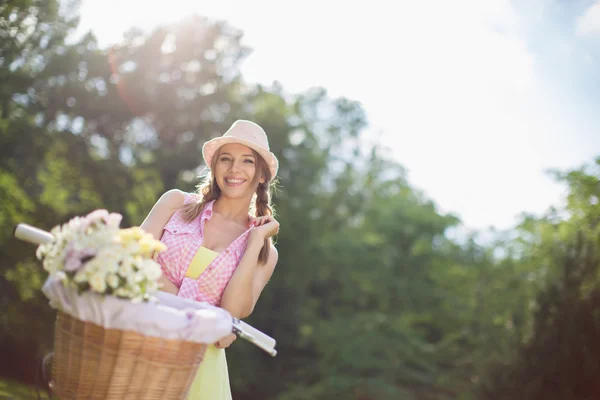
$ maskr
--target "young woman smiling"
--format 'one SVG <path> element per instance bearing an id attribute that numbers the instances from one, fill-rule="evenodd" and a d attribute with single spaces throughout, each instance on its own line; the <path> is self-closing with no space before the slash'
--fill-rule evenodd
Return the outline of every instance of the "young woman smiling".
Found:
<path id="1" fill-rule="evenodd" d="M 151 210 L 141 227 L 167 245 L 167 250 L 156 256 L 163 270 L 162 290 L 187 298 L 222 307 L 238 318 L 245 318 L 251 314 L 265 286 L 272 275 L 278 260 L 278 254 L 271 238 L 279 232 L 279 224 L 274 217 L 271 202 L 271 187 L 278 170 L 278 160 L 270 150 L 266 134 L 260 126 L 250 121 L 237 120 L 224 135 L 206 142 L 203 147 L 202 154 L 210 172 L 196 193 L 186 193 L 175 189 L 164 193 Z M 237 338 L 232 334 L 209 346 L 190 390 L 188 399 L 230 400 L 231 396 L 225 350 Z"/>

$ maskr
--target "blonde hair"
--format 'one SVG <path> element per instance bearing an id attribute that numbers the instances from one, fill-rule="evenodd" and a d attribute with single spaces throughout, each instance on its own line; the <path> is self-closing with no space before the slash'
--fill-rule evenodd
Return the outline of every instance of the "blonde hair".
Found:
<path id="1" fill-rule="evenodd" d="M 253 184 L 261 178 L 261 172 L 264 179 L 264 183 L 259 183 L 256 191 L 254 204 L 251 203 L 250 211 L 256 217 L 274 215 L 274 208 L 271 203 L 272 195 L 272 189 L 275 183 L 270 171 L 266 162 L 256 151 L 252 150 L 254 156 L 256 161 L 256 172 Z M 201 201 L 186 204 L 181 207 L 181 213 L 182 217 L 185 222 L 190 222 L 199 217 L 207 203 L 219 198 L 221 191 L 212 173 L 215 169 L 220 153 L 220 148 L 213 157 L 211 163 L 210 169 L 202 181 L 197 187 L 196 193 L 201 197 Z M 272 244 L 272 238 L 266 238 L 258 257 L 259 263 L 264 264 L 267 262 Z"/>

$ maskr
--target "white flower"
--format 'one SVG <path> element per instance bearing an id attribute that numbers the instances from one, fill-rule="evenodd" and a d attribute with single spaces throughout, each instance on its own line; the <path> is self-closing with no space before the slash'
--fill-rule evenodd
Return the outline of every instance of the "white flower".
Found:
<path id="1" fill-rule="evenodd" d="M 134 284 L 133 285 L 129 285 L 129 289 L 131 293 L 135 295 L 139 295 L 142 291 L 140 285 Z"/>
<path id="2" fill-rule="evenodd" d="M 130 293 L 128 289 L 124 287 L 119 287 L 115 292 L 116 295 L 122 297 L 130 297 Z"/>
<path id="3" fill-rule="evenodd" d="M 108 284 L 112 289 L 116 289 L 119 285 L 120 281 L 117 275 L 113 274 L 109 274 L 106 279 L 106 280 Z"/>
<path id="4" fill-rule="evenodd" d="M 140 272 L 136 272 L 132 269 L 129 274 L 126 277 L 127 283 L 134 291 L 137 286 L 139 286 L 136 284 L 138 284 L 144 280 L 144 275 Z"/>
<path id="5" fill-rule="evenodd" d="M 102 269 L 109 273 L 116 273 L 118 272 L 120 257 L 117 251 L 117 248 L 113 245 L 108 245 L 101 248 L 96 256 L 100 261 L 101 259 Z"/>
<path id="6" fill-rule="evenodd" d="M 77 272 L 73 278 L 74 282 L 79 283 L 87 282 L 89 273 L 87 270 L 82 269 Z"/>
<path id="7" fill-rule="evenodd" d="M 41 260 L 43 256 L 46 252 L 46 248 L 45 245 L 39 245 L 36 251 L 36 258 L 39 260 Z"/>
<path id="8" fill-rule="evenodd" d="M 118 266 L 119 268 L 118 262 L 116 258 L 106 258 L 108 259 L 104 259 L 104 269 L 105 269 L 107 273 L 116 274 L 118 271 Z"/>
<path id="9" fill-rule="evenodd" d="M 147 279 L 151 281 L 156 281 L 162 274 L 161 268 L 159 264 L 150 259 L 146 259 L 148 260 L 144 260 L 142 270 Z"/>
<path id="10" fill-rule="evenodd" d="M 72 232 L 76 232 L 81 230 L 85 222 L 83 218 L 79 217 L 75 217 L 69 221 L 65 228 Z"/>
<path id="11" fill-rule="evenodd" d="M 108 211 L 104 209 L 99 209 L 91 212 L 87 215 L 86 214 L 85 221 L 89 224 L 94 223 L 100 221 L 104 221 L 109 215 Z"/>
<path id="12" fill-rule="evenodd" d="M 159 285 L 157 281 L 148 281 L 147 284 L 146 288 L 149 293 L 156 291 L 159 289 Z"/>
<path id="13" fill-rule="evenodd" d="M 139 243 L 135 241 L 130 241 L 126 243 L 125 247 L 125 251 L 130 254 L 137 254 L 140 250 L 141 247 Z"/>
<path id="14" fill-rule="evenodd" d="M 131 257 L 124 258 L 126 259 L 121 260 L 121 263 L 118 268 L 118 274 L 122 276 L 122 277 L 126 277 L 132 273 L 132 270 Z"/>
<path id="15" fill-rule="evenodd" d="M 104 293 L 106 289 L 106 283 L 104 275 L 98 273 L 94 273 L 89 280 L 90 285 L 93 290 L 99 293 Z"/>

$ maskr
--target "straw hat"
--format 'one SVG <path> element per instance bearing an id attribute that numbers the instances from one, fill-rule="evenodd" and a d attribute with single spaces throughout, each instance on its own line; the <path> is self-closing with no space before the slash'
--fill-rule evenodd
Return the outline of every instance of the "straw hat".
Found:
<path id="1" fill-rule="evenodd" d="M 208 141 L 203 145 L 202 152 L 206 165 L 210 168 L 213 156 L 218 149 L 225 144 L 234 143 L 240 143 L 256 151 L 266 162 L 270 170 L 272 177 L 276 176 L 278 169 L 278 161 L 276 157 L 270 150 L 267 136 L 264 130 L 257 124 L 253 122 L 245 120 L 236 120 L 224 135 Z"/>

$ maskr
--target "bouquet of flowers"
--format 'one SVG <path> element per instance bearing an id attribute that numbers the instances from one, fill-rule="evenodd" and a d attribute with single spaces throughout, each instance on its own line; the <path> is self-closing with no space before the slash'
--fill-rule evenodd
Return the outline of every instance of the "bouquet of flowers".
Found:
<path id="1" fill-rule="evenodd" d="M 119 228 L 122 219 L 122 215 L 104 210 L 96 210 L 84 217 L 75 217 L 61 226 L 54 227 L 51 232 L 55 240 L 39 246 L 35 255 L 42 261 L 44 269 L 52 276 L 62 281 L 65 286 L 72 285 L 77 288 L 79 294 L 87 291 L 129 299 L 135 302 L 147 301 L 153 298 L 152 294 L 159 288 L 158 280 L 162 274 L 160 265 L 153 260 L 153 253 L 165 250 L 165 245 L 138 227 L 123 229 Z"/>
<path id="2" fill-rule="evenodd" d="M 161 268 L 153 259 L 154 254 L 165 250 L 166 246 L 138 227 L 120 229 L 122 215 L 104 210 L 96 210 L 84 217 L 75 217 L 63 225 L 54 227 L 50 233 L 25 224 L 19 224 L 14 231 L 15 237 L 38 245 L 37 255 L 49 275 L 42 289 L 51 307 L 57 311 L 54 332 L 54 350 L 52 358 L 52 379 L 49 383 L 50 388 L 62 399 L 101 398 L 110 400 L 159 398 L 165 400 L 186 398 L 192 381 L 202 360 L 207 346 L 233 331 L 274 355 L 275 340 L 239 320 L 235 319 L 224 309 L 158 291 Z"/>

